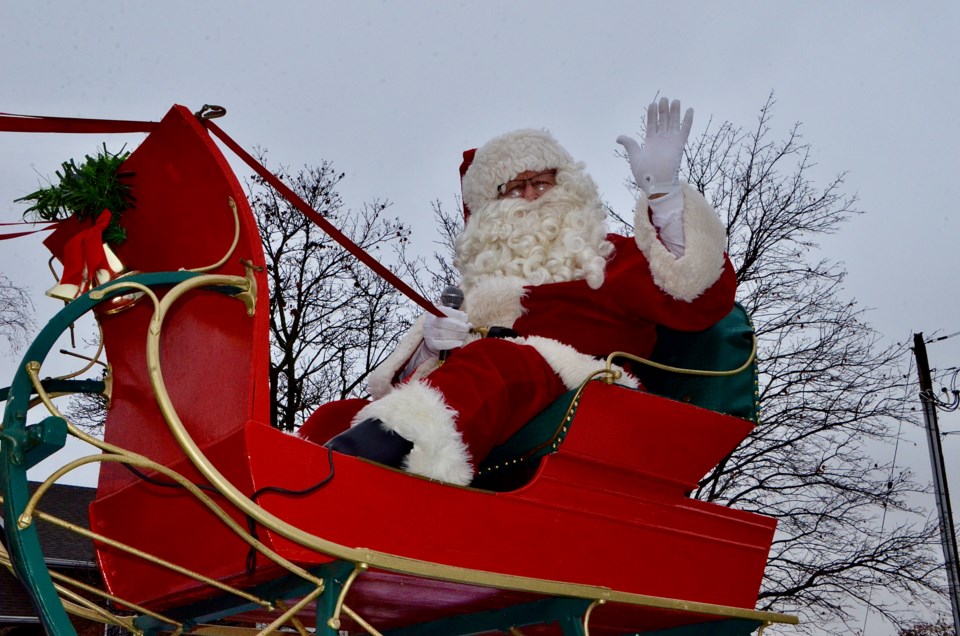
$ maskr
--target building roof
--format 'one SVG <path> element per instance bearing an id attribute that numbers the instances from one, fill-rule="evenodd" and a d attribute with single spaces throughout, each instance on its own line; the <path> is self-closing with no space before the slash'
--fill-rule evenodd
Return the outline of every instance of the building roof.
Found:
<path id="1" fill-rule="evenodd" d="M 0 626 L 10 623 L 30 623 L 39 622 L 28 595 L 19 582 L 5 567 L 0 567 Z"/>
<path id="2" fill-rule="evenodd" d="M 77 534 L 38 520 L 37 530 L 44 556 L 49 567 L 62 570 L 77 568 L 85 570 L 96 570 L 93 544 L 90 540 Z M 38 507 L 41 511 L 84 528 L 90 527 L 87 510 L 95 495 L 95 488 L 54 484 L 41 499 Z M 12 622 L 21 623 L 36 622 L 36 615 L 28 596 L 18 580 L 5 567 L 0 567 L 0 625 Z M 31 493 L 35 492 L 38 484 L 32 481 L 28 486 Z M 0 521 L 4 512 L 0 508 Z"/>

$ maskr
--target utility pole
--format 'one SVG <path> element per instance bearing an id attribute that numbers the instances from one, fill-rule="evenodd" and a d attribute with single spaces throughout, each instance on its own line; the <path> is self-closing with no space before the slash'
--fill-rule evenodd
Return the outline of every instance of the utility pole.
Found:
<path id="1" fill-rule="evenodd" d="M 940 433 L 929 365 L 925 343 L 921 332 L 914 335 L 914 351 L 919 376 L 920 394 L 930 453 L 933 477 L 934 491 L 940 522 L 940 526 L 955 633 L 960 634 L 960 572 L 958 572 L 958 552 L 951 505 L 942 450 Z"/>

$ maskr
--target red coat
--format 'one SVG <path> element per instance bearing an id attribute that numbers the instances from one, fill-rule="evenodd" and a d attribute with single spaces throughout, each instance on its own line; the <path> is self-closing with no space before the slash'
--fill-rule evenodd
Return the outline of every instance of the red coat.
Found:
<path id="1" fill-rule="evenodd" d="M 606 267 L 604 284 L 598 289 L 592 289 L 582 280 L 526 287 L 528 293 L 521 302 L 526 311 L 511 327 L 523 336 L 544 336 L 572 346 L 580 352 L 595 356 L 605 356 L 614 351 L 625 351 L 640 356 L 650 355 L 656 340 L 656 325 L 662 325 L 676 330 L 696 331 L 708 328 L 729 313 L 733 306 L 736 283 L 733 267 L 726 258 L 722 275 L 715 283 L 692 302 L 681 301 L 656 286 L 650 271 L 650 265 L 632 237 L 608 235 L 616 250 Z"/>

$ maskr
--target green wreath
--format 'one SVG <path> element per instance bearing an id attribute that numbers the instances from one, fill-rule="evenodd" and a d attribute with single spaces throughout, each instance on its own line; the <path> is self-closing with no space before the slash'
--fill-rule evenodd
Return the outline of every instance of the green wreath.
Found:
<path id="1" fill-rule="evenodd" d="M 103 232 L 103 242 L 115 245 L 124 242 L 127 233 L 120 223 L 123 212 L 134 205 L 130 185 L 123 180 L 133 173 L 118 171 L 130 153 L 122 150 L 114 154 L 108 152 L 105 143 L 96 156 L 87 155 L 80 166 L 72 159 L 61 164 L 61 170 L 55 172 L 59 182 L 38 190 L 14 201 L 32 203 L 22 216 L 48 221 L 63 220 L 75 215 L 80 220 L 88 220 L 93 224 L 104 209 L 108 209 L 112 214 L 111 222 Z"/>

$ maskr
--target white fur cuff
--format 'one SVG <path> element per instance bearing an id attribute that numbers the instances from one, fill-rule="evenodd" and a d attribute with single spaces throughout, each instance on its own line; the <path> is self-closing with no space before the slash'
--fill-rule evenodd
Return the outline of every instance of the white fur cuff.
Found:
<path id="1" fill-rule="evenodd" d="M 422 333 L 425 314 L 414 323 L 409 331 L 403 336 L 395 349 L 388 355 L 386 359 L 371 372 L 367 380 L 367 390 L 374 399 L 382 398 L 393 390 L 393 380 L 417 351 L 422 341 Z"/>
<path id="2" fill-rule="evenodd" d="M 641 194 L 635 209 L 635 241 L 649 262 L 654 281 L 663 291 L 680 300 L 690 302 L 699 296 L 716 282 L 722 274 L 726 247 L 726 230 L 713 209 L 699 192 L 686 183 L 681 186 L 684 201 L 683 214 L 684 255 L 677 258 L 658 239 L 656 229 L 649 219 L 647 198 Z"/>
<path id="3" fill-rule="evenodd" d="M 442 394 L 427 384 L 416 381 L 403 384 L 384 397 L 372 402 L 359 411 L 353 420 L 354 425 L 368 418 L 378 418 L 386 428 L 392 430 L 413 444 L 413 448 L 404 462 L 404 468 L 410 472 L 441 481 L 461 485 L 469 485 L 474 473 L 469 452 L 456 426 L 457 413 L 447 405 Z"/>

